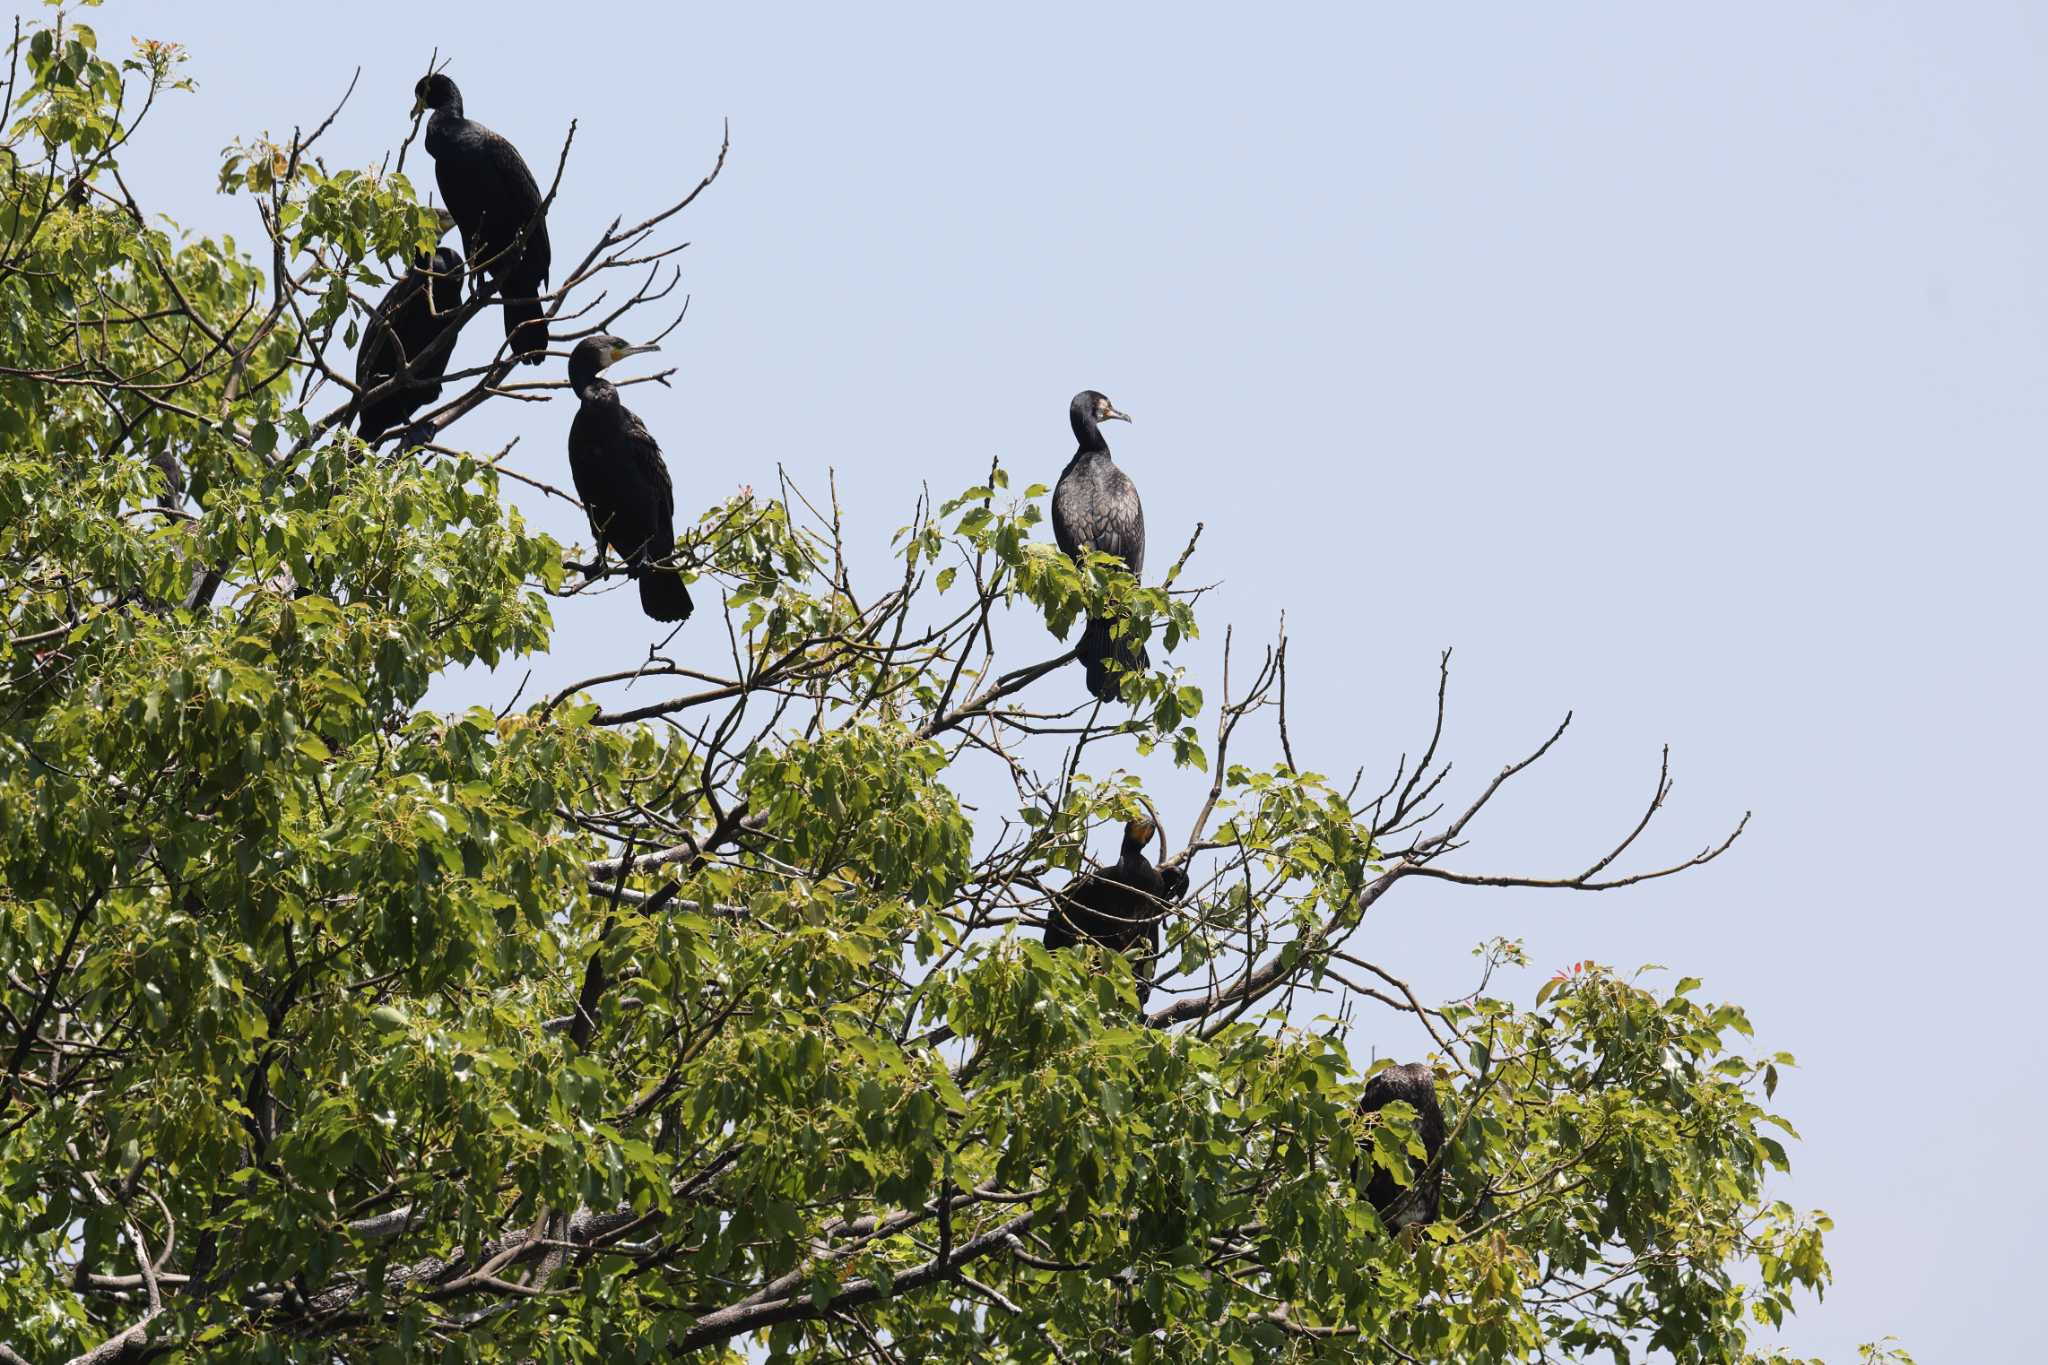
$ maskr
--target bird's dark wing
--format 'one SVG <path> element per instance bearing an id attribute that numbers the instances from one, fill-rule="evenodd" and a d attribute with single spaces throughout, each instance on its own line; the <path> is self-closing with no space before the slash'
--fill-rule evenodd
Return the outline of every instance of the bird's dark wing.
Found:
<path id="1" fill-rule="evenodd" d="M 1145 556 L 1145 530 L 1142 504 L 1134 484 L 1122 471 L 1111 465 L 1097 501 L 1094 546 L 1097 550 L 1121 557 L 1134 575 L 1142 576 Z"/>
<path id="2" fill-rule="evenodd" d="M 488 179 L 459 144 L 449 147 L 435 159 L 435 177 L 444 205 L 456 224 L 466 262 L 475 262 L 483 253 L 481 231 L 490 197 Z"/>
<path id="3" fill-rule="evenodd" d="M 674 506 L 673 485 L 658 443 L 638 415 L 620 405 L 620 421 L 616 448 L 623 478 L 630 482 L 637 507 L 622 519 L 622 527 L 631 540 L 614 540 L 614 545 L 630 564 L 669 558 L 674 550 Z"/>
<path id="4" fill-rule="evenodd" d="M 1104 456 L 1077 457 L 1063 473 L 1055 489 L 1052 510 L 1055 539 L 1063 553 L 1079 555 L 1084 548 L 1118 556 L 1136 573 L 1142 573 L 1145 549 L 1143 507 L 1133 482 Z"/>
<path id="5" fill-rule="evenodd" d="M 638 469 L 640 478 L 651 498 L 650 511 L 664 529 L 662 554 L 673 549 L 674 492 L 672 480 L 658 443 L 638 415 L 622 407 L 621 411 L 625 419 L 625 445 Z"/>
<path id="6" fill-rule="evenodd" d="M 1137 870 L 1121 866 L 1079 876 L 1054 897 L 1043 937 L 1048 949 L 1071 948 L 1086 940 L 1122 955 L 1141 948 L 1132 965 L 1139 1007 L 1146 1005 L 1156 973 L 1165 885 L 1158 870 L 1147 863 Z"/>
<path id="7" fill-rule="evenodd" d="M 492 130 L 476 125 L 472 125 L 477 133 L 479 145 L 486 149 L 486 154 L 504 177 L 510 192 L 534 207 L 538 207 L 541 200 L 540 188 L 526 161 L 509 140 Z"/>
<path id="8" fill-rule="evenodd" d="M 438 378 L 446 369 L 447 348 L 433 345 L 447 323 L 430 305 L 428 270 L 414 267 L 389 291 L 370 314 L 357 355 L 356 384 L 366 395 L 411 364 L 414 370 L 410 381 L 362 406 L 360 432 L 367 438 L 404 419 L 439 395 Z"/>
<path id="9" fill-rule="evenodd" d="M 535 178 L 518 150 L 503 136 L 472 122 L 465 125 L 436 158 L 436 179 L 448 209 L 461 231 L 465 255 L 472 265 L 482 264 L 495 276 L 529 278 L 536 287 L 548 271 L 549 249 L 544 218 L 535 224 L 517 258 L 501 258 L 514 239 L 542 208 L 542 197 Z"/>
<path id="10" fill-rule="evenodd" d="M 390 375 L 401 365 L 392 333 L 393 321 L 406 310 L 406 305 L 420 295 L 427 282 L 423 273 L 415 269 L 409 271 L 380 299 L 365 323 L 362 343 L 357 354 L 356 380 L 361 387 L 372 379 Z"/>
<path id="11" fill-rule="evenodd" d="M 508 278 L 516 275 L 536 290 L 546 277 L 550 263 L 550 247 L 544 215 L 534 221 L 542 206 L 542 193 L 526 161 L 509 140 L 494 132 L 480 127 L 478 140 L 483 160 L 500 180 L 499 202 L 491 207 L 497 220 L 491 232 L 499 247 L 507 246 L 530 221 L 534 224 L 519 255 L 519 268 L 515 271 L 509 262 L 503 267 Z"/>
<path id="12" fill-rule="evenodd" d="M 572 421 L 567 444 L 573 486 L 590 522 L 594 539 L 593 550 L 601 554 L 605 543 L 603 528 L 609 519 L 610 483 L 606 471 L 608 459 L 601 433 L 602 417 L 587 404 L 579 408 Z"/>
<path id="13" fill-rule="evenodd" d="M 1047 942 L 1049 946 L 1072 946 L 1082 940 L 1101 942 L 1111 923 L 1105 914 L 1109 890 L 1100 874 L 1090 873 L 1075 878 L 1056 896 L 1054 913 L 1049 922 Z M 1061 927 L 1060 941 L 1054 944 L 1051 926 L 1054 922 Z"/>
<path id="14" fill-rule="evenodd" d="M 1122 868 L 1112 868 L 1079 877 L 1059 894 L 1074 934 L 1119 952 L 1146 940 L 1160 908 L 1155 896 L 1132 886 Z"/>
<path id="15" fill-rule="evenodd" d="M 1055 487 L 1051 508 L 1051 520 L 1056 543 L 1061 552 L 1071 557 L 1078 556 L 1092 528 L 1092 518 L 1089 514 L 1083 479 L 1071 464 L 1062 474 Z"/>
<path id="16" fill-rule="evenodd" d="M 1080 940 L 1080 934 L 1073 918 L 1073 906 L 1070 899 L 1086 879 L 1082 878 L 1069 885 L 1063 893 L 1055 894 L 1048 909 L 1042 940 L 1047 948 L 1056 950 L 1074 947 Z"/>

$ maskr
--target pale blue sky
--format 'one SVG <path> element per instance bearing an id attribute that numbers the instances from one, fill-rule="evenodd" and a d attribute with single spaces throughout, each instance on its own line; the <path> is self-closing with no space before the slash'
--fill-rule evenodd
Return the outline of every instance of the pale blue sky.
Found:
<path id="1" fill-rule="evenodd" d="M 1784 1197 L 1832 1212 L 1838 1288 L 1782 1334 L 1788 1347 L 1851 1360 L 1853 1342 L 1896 1331 L 1928 1361 L 2030 1361 L 2039 1249 L 2043 1053 L 2031 1003 L 2044 941 L 2027 850 L 2042 818 L 2041 443 L 2048 420 L 2048 208 L 2040 143 L 2048 115 L 2048 16 L 2017 4 L 1386 6 L 921 8 L 356 3 L 335 8 L 113 3 L 93 20 L 109 41 L 136 31 L 189 43 L 201 96 L 172 101 L 126 162 L 143 203 L 196 229 L 258 236 L 248 205 L 210 195 L 215 150 L 236 134 L 317 122 L 361 62 L 364 82 L 325 146 L 331 161 L 369 163 L 403 136 L 412 82 L 438 45 L 477 116 L 549 167 L 570 116 L 583 125 L 552 225 L 558 259 L 577 256 L 611 215 L 655 208 L 702 173 L 730 116 L 731 167 L 687 221 L 690 319 L 665 347 L 676 387 L 630 391 L 668 451 L 685 507 L 835 465 L 856 533 L 879 551 L 922 482 L 954 492 L 1000 455 L 1025 479 L 1052 480 L 1069 451 L 1067 397 L 1097 386 L 1138 418 L 1111 434 L 1163 548 L 1208 522 L 1196 576 L 1221 579 L 1188 663 L 1213 694 L 1225 621 L 1255 636 L 1289 612 L 1296 749 L 1325 772 L 1388 764 L 1426 728 L 1437 649 L 1457 646 L 1448 737 L 1464 792 L 1576 707 L 1572 737 L 1491 811 L 1460 867 L 1555 874 L 1581 868 L 1648 795 L 1659 744 L 1671 741 L 1679 788 L 1645 855 L 1686 855 L 1754 806 L 1753 829 L 1726 861 L 1697 875 L 1596 899 L 1407 886 L 1376 909 L 1362 948 L 1439 998 L 1470 989 L 1470 945 L 1494 933 L 1524 937 L 1540 977 L 1575 958 L 1671 964 L 1751 1009 L 1761 1046 L 1799 1054 L 1778 1101 L 1804 1134 Z M 647 628 L 621 595 L 563 605 L 558 648 L 535 687 L 639 655 Z M 479 450 L 522 434 L 516 468 L 561 479 L 569 403 L 486 412 L 457 431 Z M 1408 1053 L 1414 1037 L 1370 1017 L 1360 1039 Z M 686 629 L 682 653 L 724 648 L 708 614 Z M 582 530 L 558 505 L 535 512 L 568 539 Z"/>

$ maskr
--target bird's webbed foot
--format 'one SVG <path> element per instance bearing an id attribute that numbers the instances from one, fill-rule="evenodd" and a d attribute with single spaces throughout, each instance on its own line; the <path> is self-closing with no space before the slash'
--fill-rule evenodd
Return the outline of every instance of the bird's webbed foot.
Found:
<path id="1" fill-rule="evenodd" d="M 607 550 L 601 545 L 594 560 L 587 564 L 571 560 L 564 560 L 564 571 L 581 574 L 588 581 L 594 582 L 610 576 L 612 571 L 609 566 Z"/>

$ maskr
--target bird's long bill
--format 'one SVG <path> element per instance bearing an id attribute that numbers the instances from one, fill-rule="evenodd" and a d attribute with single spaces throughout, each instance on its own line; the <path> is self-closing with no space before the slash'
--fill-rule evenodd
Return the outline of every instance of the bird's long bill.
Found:
<path id="1" fill-rule="evenodd" d="M 416 97 L 409 116 L 410 120 L 417 120 L 426 107 L 424 98 Z"/>
<path id="2" fill-rule="evenodd" d="M 658 344 L 641 344 L 639 345 L 629 345 L 621 349 L 618 353 L 620 359 L 634 354 L 657 352 L 661 349 Z"/>
<path id="3" fill-rule="evenodd" d="M 1133 421 L 1130 415 L 1124 412 L 1111 408 L 1108 412 L 1104 414 L 1104 420 L 1121 420 L 1128 423 Z"/>

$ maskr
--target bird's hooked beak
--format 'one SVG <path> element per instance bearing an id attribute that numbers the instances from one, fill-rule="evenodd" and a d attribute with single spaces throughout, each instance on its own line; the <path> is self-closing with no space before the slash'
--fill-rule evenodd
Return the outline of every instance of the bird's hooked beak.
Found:
<path id="1" fill-rule="evenodd" d="M 426 108 L 425 96 L 416 95 L 409 117 L 412 120 L 417 120 Z"/>
<path id="2" fill-rule="evenodd" d="M 455 226 L 455 218 L 445 207 L 437 205 L 433 209 L 437 225 L 437 236 L 444 235 Z"/>
<path id="3" fill-rule="evenodd" d="M 635 354 L 655 352 L 660 350 L 659 344 L 642 344 L 634 345 L 630 344 L 614 348 L 611 355 L 611 363 L 615 363 L 627 357 Z"/>
<path id="4" fill-rule="evenodd" d="M 1130 415 L 1116 409 L 1112 406 L 1107 409 L 1100 420 L 1120 420 L 1128 423 L 1133 421 Z"/>

